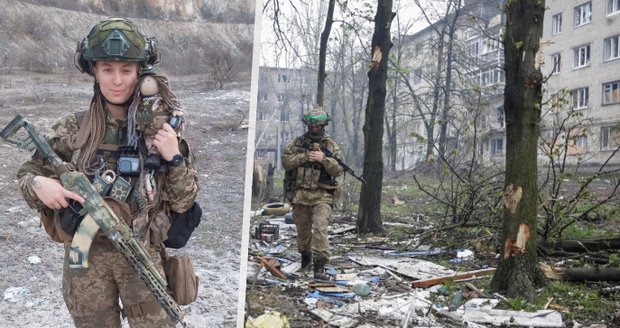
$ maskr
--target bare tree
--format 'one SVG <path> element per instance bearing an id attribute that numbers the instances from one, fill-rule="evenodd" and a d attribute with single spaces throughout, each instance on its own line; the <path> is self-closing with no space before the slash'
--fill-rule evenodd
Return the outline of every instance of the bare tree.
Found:
<path id="1" fill-rule="evenodd" d="M 521 1 L 508 1 L 506 7 L 507 15 L 506 34 L 504 40 L 506 79 L 504 98 L 504 107 L 506 118 L 506 174 L 504 186 L 504 218 L 501 236 L 502 246 L 497 270 L 491 282 L 491 289 L 505 294 L 510 297 L 520 297 L 532 302 L 536 298 L 535 289 L 545 284 L 545 278 L 537 262 L 537 240 L 536 227 L 538 202 L 537 173 L 537 146 L 541 113 L 543 75 L 537 57 L 540 50 L 540 40 L 542 36 L 545 0 L 523 0 Z"/>
<path id="2" fill-rule="evenodd" d="M 367 102 L 364 129 L 364 175 L 366 179 L 366 183 L 362 185 L 360 196 L 357 226 L 360 233 L 369 232 L 377 233 L 383 231 L 380 213 L 383 172 L 383 160 L 382 156 L 386 90 L 387 70 L 389 54 L 392 45 L 390 31 L 391 24 L 395 14 L 392 10 L 392 0 L 378 0 L 375 18 L 375 27 L 371 45 L 372 55 L 370 69 L 368 73 L 369 83 L 369 92 Z"/>

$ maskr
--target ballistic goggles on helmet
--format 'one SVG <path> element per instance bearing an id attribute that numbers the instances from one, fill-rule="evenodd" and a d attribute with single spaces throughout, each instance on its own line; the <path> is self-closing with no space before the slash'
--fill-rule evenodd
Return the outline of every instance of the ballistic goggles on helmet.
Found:
<path id="1" fill-rule="evenodd" d="M 322 111 L 318 111 L 314 110 L 303 116 L 305 117 L 303 119 L 307 125 L 315 126 L 318 125 L 327 125 L 330 119 L 330 116 L 326 113 Z"/>

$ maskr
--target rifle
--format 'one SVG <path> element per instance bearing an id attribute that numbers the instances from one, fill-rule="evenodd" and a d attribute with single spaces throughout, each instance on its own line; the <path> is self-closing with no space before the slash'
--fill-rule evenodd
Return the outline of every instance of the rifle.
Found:
<path id="1" fill-rule="evenodd" d="M 185 326 L 183 319 L 184 313 L 176 302 L 168 292 L 166 279 L 162 277 L 139 240 L 134 237 L 131 229 L 123 220 L 119 219 L 89 180 L 82 172 L 71 170 L 53 150 L 45 138 L 41 136 L 34 126 L 18 114 L 0 133 L 0 138 L 18 147 L 29 151 L 35 149 L 42 153 L 54 168 L 65 188 L 82 196 L 85 200 L 83 206 L 89 214 L 85 216 L 76 232 L 76 239 L 86 237 L 91 239 L 87 245 L 86 250 L 82 250 L 72 244 L 67 260 L 73 268 L 87 267 L 88 249 L 96 232 L 100 228 L 113 244 L 118 251 L 123 255 L 147 286 L 170 317 L 174 323 L 179 323 Z M 20 136 L 13 136 L 22 128 L 26 131 Z"/>
<path id="2" fill-rule="evenodd" d="M 365 180 L 361 177 L 356 175 L 354 171 L 340 159 L 334 156 L 334 155 L 330 150 L 323 146 L 317 143 L 314 144 L 319 146 L 318 147 L 318 148 L 311 144 L 301 138 L 298 138 L 298 139 L 306 149 L 311 150 L 317 150 L 319 149 L 328 157 L 335 159 L 337 162 L 344 170 L 363 183 L 365 183 Z"/>

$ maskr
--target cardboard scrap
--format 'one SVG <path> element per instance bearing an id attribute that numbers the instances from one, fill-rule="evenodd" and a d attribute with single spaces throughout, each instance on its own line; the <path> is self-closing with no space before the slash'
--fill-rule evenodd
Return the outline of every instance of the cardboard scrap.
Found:
<path id="1" fill-rule="evenodd" d="M 464 322 L 487 323 L 497 326 L 505 325 L 512 326 L 541 327 L 565 327 L 561 313 L 553 310 L 541 310 L 534 312 L 529 312 L 491 309 L 479 308 L 466 308 L 462 318 Z"/>
<path id="2" fill-rule="evenodd" d="M 361 265 L 370 266 L 375 266 L 384 267 L 399 274 L 415 279 L 427 279 L 450 275 L 454 275 L 455 271 L 449 269 L 429 261 L 412 258 L 385 258 L 373 256 L 362 256 L 358 257 L 350 257 L 351 260 Z"/>

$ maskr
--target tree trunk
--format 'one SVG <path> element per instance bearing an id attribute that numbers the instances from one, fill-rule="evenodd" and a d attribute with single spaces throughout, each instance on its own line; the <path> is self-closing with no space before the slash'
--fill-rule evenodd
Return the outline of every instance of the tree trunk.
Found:
<path id="1" fill-rule="evenodd" d="M 324 100 L 324 94 L 325 76 L 326 78 L 325 68 L 327 44 L 331 30 L 333 19 L 335 4 L 335 0 L 330 0 L 327 15 L 323 32 L 322 31 L 320 41 L 319 64 L 318 70 L 317 91 L 317 97 L 316 102 L 318 106 L 322 107 Z"/>
<path id="2" fill-rule="evenodd" d="M 506 78 L 504 106 L 506 117 L 506 171 L 504 195 L 504 217 L 501 240 L 503 244 L 497 271 L 491 282 L 491 289 L 511 297 L 520 297 L 532 302 L 535 298 L 535 289 L 545 284 L 545 278 L 537 263 L 536 245 L 537 191 L 537 149 L 543 77 L 536 59 L 542 34 L 545 2 L 540 0 L 524 0 L 507 2 L 507 24 L 504 42 Z"/>
<path id="3" fill-rule="evenodd" d="M 452 63 L 453 59 L 454 37 L 456 31 L 458 18 L 460 17 L 461 1 L 459 0 L 454 3 L 455 7 L 451 22 L 448 27 L 447 40 L 446 65 L 445 73 L 446 75 L 444 89 L 444 101 L 442 113 L 441 126 L 439 142 L 439 153 L 444 157 L 447 149 L 447 135 L 449 116 L 451 108 L 452 80 Z"/>
<path id="4" fill-rule="evenodd" d="M 375 20 L 375 27 L 371 45 L 372 59 L 368 73 L 369 83 L 369 90 L 365 113 L 365 123 L 363 128 L 364 136 L 364 175 L 366 182 L 361 188 L 357 226 L 359 233 L 371 232 L 375 233 L 383 231 L 382 223 L 380 215 L 383 169 L 382 149 L 383 141 L 387 71 L 389 52 L 392 45 L 390 34 L 390 25 L 395 15 L 392 11 L 392 0 L 378 0 L 377 9 Z"/>

